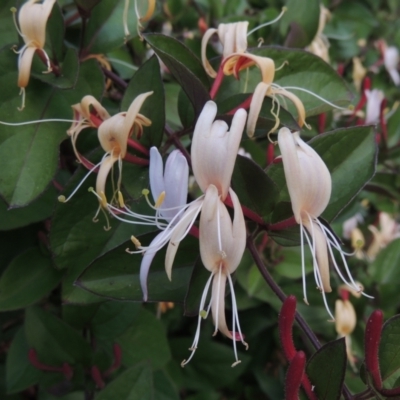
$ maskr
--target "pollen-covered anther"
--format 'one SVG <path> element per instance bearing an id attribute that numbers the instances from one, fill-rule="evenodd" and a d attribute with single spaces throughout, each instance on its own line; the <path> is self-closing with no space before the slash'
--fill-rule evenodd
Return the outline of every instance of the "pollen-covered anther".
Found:
<path id="1" fill-rule="evenodd" d="M 58 201 L 62 203 L 64 203 L 66 201 L 66 197 L 64 195 L 60 195 L 59 197 L 58 195 Z"/>
<path id="2" fill-rule="evenodd" d="M 163 203 L 165 199 L 166 194 L 164 190 L 163 192 L 161 192 L 155 204 L 155 208 L 159 208 Z"/>
<path id="3" fill-rule="evenodd" d="M 118 191 L 118 201 L 120 208 L 125 208 L 125 205 L 123 196 L 121 192 L 122 191 Z"/>
<path id="4" fill-rule="evenodd" d="M 137 249 L 141 247 L 141 243 L 136 237 L 132 235 L 131 238 L 131 240 L 134 245 Z"/>

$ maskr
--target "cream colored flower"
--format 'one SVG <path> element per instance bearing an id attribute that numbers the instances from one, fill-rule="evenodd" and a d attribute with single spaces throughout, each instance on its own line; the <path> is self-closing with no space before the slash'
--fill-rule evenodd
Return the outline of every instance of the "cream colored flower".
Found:
<path id="1" fill-rule="evenodd" d="M 366 68 L 364 68 L 361 61 L 359 57 L 353 57 L 352 62 L 353 60 L 353 69 L 352 76 L 354 84 L 358 93 L 361 91 L 362 82 L 367 72 Z"/>
<path id="2" fill-rule="evenodd" d="M 42 4 L 39 0 L 29 0 L 23 4 L 19 11 L 18 18 L 19 27 L 18 31 L 25 43 L 23 47 L 18 51 L 19 55 L 18 62 L 19 73 L 18 80 L 18 85 L 21 89 L 21 93 L 23 97 L 21 111 L 25 105 L 25 87 L 29 84 L 30 73 L 33 57 L 36 51 L 40 51 L 42 55 L 47 61 L 47 72 L 51 72 L 52 69 L 48 55 L 44 49 L 46 36 L 46 27 L 49 16 L 56 0 L 43 0 Z M 17 12 L 13 8 L 12 12 Z"/>
<path id="3" fill-rule="evenodd" d="M 331 292 L 328 252 L 339 275 L 345 283 L 359 291 L 361 290 L 354 281 L 350 273 L 342 251 L 334 234 L 323 224 L 318 219 L 329 203 L 332 187 L 332 182 L 330 172 L 321 158 L 312 148 L 301 139 L 298 132 L 292 133 L 286 128 L 281 128 L 278 134 L 278 142 L 281 153 L 286 181 L 296 222 L 300 225 L 302 260 L 303 286 L 304 298 L 307 304 L 305 277 L 304 252 L 303 246 L 305 237 L 312 252 L 314 268 L 314 274 L 317 287 L 321 290 L 326 307 L 332 317 L 326 302 L 325 292 Z M 345 278 L 341 272 L 334 257 L 332 247 L 339 251 L 348 276 L 350 281 Z"/>
<path id="4" fill-rule="evenodd" d="M 381 111 L 381 104 L 384 98 L 384 94 L 382 90 L 374 89 L 372 90 L 365 90 L 365 94 L 367 98 L 366 115 L 365 120 L 365 124 L 375 124 L 379 123 L 379 119 Z"/>
<path id="5" fill-rule="evenodd" d="M 305 49 L 308 51 L 318 56 L 328 63 L 330 62 L 329 55 L 329 45 L 330 47 L 329 41 L 323 33 L 325 26 L 331 15 L 328 9 L 322 5 L 320 7 L 319 26 L 316 35 L 310 45 Z"/>
<path id="6" fill-rule="evenodd" d="M 147 4 L 147 8 L 146 12 L 142 17 L 141 15 L 139 3 L 142 1 L 140 0 L 135 0 L 135 12 L 137 19 L 137 30 L 139 37 L 141 34 L 141 30 L 143 27 L 141 22 L 146 22 L 150 20 L 150 19 L 154 13 L 156 4 L 156 0 L 144 0 Z M 123 23 L 125 38 L 126 40 L 130 36 L 130 32 L 128 26 L 128 18 L 129 6 L 130 0 L 125 0 L 123 15 Z"/>
<path id="7" fill-rule="evenodd" d="M 388 47 L 384 44 L 383 55 L 384 61 L 384 65 L 387 71 L 391 77 L 395 85 L 398 86 L 400 83 L 400 75 L 398 70 L 399 58 L 399 52 L 397 48 L 393 46 Z"/>

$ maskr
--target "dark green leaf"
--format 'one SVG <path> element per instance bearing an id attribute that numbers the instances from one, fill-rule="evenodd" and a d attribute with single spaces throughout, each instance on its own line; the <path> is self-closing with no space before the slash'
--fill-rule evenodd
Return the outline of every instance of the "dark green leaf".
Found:
<path id="1" fill-rule="evenodd" d="M 194 107 L 196 115 L 200 113 L 204 105 L 210 98 L 207 89 L 209 85 L 207 76 L 200 62 L 192 52 L 176 39 L 159 34 L 145 34 L 145 39 L 168 68 L 171 73 L 182 87 L 188 97 L 192 103 Z"/>
<path id="2" fill-rule="evenodd" d="M 33 367 L 29 361 L 28 356 L 29 346 L 25 337 L 24 329 L 20 328 L 16 334 L 7 353 L 6 370 L 6 375 L 7 393 L 15 393 L 20 392 L 37 383 L 42 375 L 41 371 Z"/>
<path id="3" fill-rule="evenodd" d="M 321 347 L 311 358 L 307 364 L 306 372 L 312 384 L 315 388 L 315 392 L 319 400 L 336 400 L 340 399 L 346 368 L 346 360 L 347 362 L 345 339 L 343 338 L 328 343 Z"/>
<path id="4" fill-rule="evenodd" d="M 3 0 L 0 4 L 0 48 L 11 43 L 17 43 L 18 39 L 18 34 L 13 21 L 12 14 L 10 10 L 13 6 L 14 8 L 16 4 L 15 0 Z"/>
<path id="5" fill-rule="evenodd" d="M 287 31 L 290 25 L 290 31 L 285 42 L 285 46 L 302 48 L 310 44 L 317 32 L 319 23 L 320 13 L 320 4 L 319 0 L 312 0 L 305 2 L 300 2 L 296 0 L 287 0 L 286 4 L 287 10 L 280 23 L 281 27 L 281 31 Z"/>
<path id="6" fill-rule="evenodd" d="M 124 249 L 133 247 L 132 243 L 128 241 L 95 260 L 90 266 L 80 277 L 76 283 L 81 287 L 98 295 L 113 299 L 142 301 L 143 296 L 139 279 L 141 256 L 128 254 Z M 183 302 L 194 263 L 198 255 L 198 240 L 188 237 L 181 243 L 175 259 L 172 274 L 172 281 L 168 281 L 164 266 L 165 248 L 157 252 L 149 272 L 148 281 L 149 301 L 160 301 Z M 146 235 L 139 238 L 143 246 L 150 242 L 154 235 Z"/>
<path id="7" fill-rule="evenodd" d="M 141 142 L 148 147 L 160 145 L 163 137 L 165 121 L 165 97 L 159 62 L 156 56 L 154 55 L 140 67 L 138 71 L 133 76 L 126 91 L 121 104 L 121 110 L 127 110 L 134 99 L 140 94 L 151 91 L 155 92 L 151 96 L 147 98 L 140 110 L 140 113 L 150 119 L 152 123 L 150 127 L 145 127 Z"/>
<path id="8" fill-rule="evenodd" d="M 102 0 L 74 0 L 75 4 L 82 9 L 87 12 L 91 12 L 91 10 Z"/>
<path id="9" fill-rule="evenodd" d="M 370 267 L 369 271 L 375 281 L 380 283 L 380 285 L 393 283 L 399 281 L 400 275 L 400 271 L 398 267 L 400 260 L 400 253 L 399 251 L 400 239 L 396 239 L 385 248 L 380 251 Z"/>
<path id="10" fill-rule="evenodd" d="M 79 333 L 52 314 L 34 306 L 27 309 L 26 313 L 25 328 L 25 335 L 30 347 L 35 349 L 41 362 L 49 365 L 60 366 L 65 362 L 72 364 L 80 363 L 87 367 L 91 366 L 91 350 L 90 346 Z"/>
<path id="11" fill-rule="evenodd" d="M 163 370 L 158 370 L 154 372 L 153 376 L 155 393 L 154 400 L 179 400 L 180 398 L 178 391 L 174 384 L 168 376 Z"/>
<path id="12" fill-rule="evenodd" d="M 279 196 L 279 192 L 278 188 L 275 184 L 255 162 L 248 158 L 243 156 L 238 156 L 236 160 L 234 171 L 232 177 L 232 186 L 239 198 L 242 205 L 245 206 L 256 213 L 260 217 L 267 221 Z"/>
<path id="13" fill-rule="evenodd" d="M 386 321 L 383 327 L 382 332 L 379 350 L 379 361 L 382 380 L 384 381 L 400 370 L 400 315 L 397 315 Z"/>
<path id="14" fill-rule="evenodd" d="M 152 377 L 152 368 L 147 364 L 141 364 L 132 367 L 121 374 L 96 396 L 95 400 L 153 400 L 154 398 L 153 382 Z"/>
<path id="15" fill-rule="evenodd" d="M 50 258 L 44 256 L 38 248 L 31 248 L 14 259 L 4 272 L 0 280 L 0 311 L 5 311 L 23 308 L 34 303 L 50 292 L 61 280 L 62 274 L 53 268 Z"/>
<path id="16" fill-rule="evenodd" d="M 131 366 L 135 365 L 139 362 L 146 360 L 150 361 L 152 366 L 157 369 L 163 367 L 170 360 L 171 356 L 169 347 L 164 328 L 160 320 L 152 313 L 142 308 L 136 315 L 132 326 L 125 331 L 122 335 L 117 338 L 117 342 L 120 344 L 122 351 L 122 363 L 126 366 Z"/>

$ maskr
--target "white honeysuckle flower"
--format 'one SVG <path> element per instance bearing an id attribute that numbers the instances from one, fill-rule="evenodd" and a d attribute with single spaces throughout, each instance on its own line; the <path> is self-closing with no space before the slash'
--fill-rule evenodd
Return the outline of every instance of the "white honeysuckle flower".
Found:
<path id="1" fill-rule="evenodd" d="M 22 105 L 20 111 L 25 107 L 25 88 L 29 82 L 31 67 L 34 55 L 36 51 L 40 51 L 47 64 L 47 72 L 51 72 L 52 69 L 49 57 L 44 49 L 46 37 L 46 28 L 47 22 L 54 4 L 57 0 L 45 0 L 41 3 L 38 2 L 41 0 L 29 0 L 20 7 L 18 15 L 18 26 L 15 20 L 17 29 L 25 44 L 19 51 L 18 66 L 19 70 L 18 81 L 18 86 L 20 87 L 22 96 Z M 15 19 L 16 8 L 11 8 Z"/>
<path id="2" fill-rule="evenodd" d="M 384 99 L 384 92 L 378 89 L 374 89 L 372 90 L 365 90 L 365 94 L 367 98 L 366 115 L 365 120 L 365 124 L 375 124 L 379 123 L 380 112 L 381 104 Z"/>
<path id="3" fill-rule="evenodd" d="M 139 95 L 135 98 L 126 112 L 122 112 L 110 117 L 107 111 L 102 107 L 98 101 L 91 96 L 85 96 L 80 103 L 72 106 L 76 120 L 67 132 L 71 138 L 75 154 L 79 161 L 86 164 L 88 163 L 77 150 L 76 145 L 77 138 L 82 129 L 89 127 L 97 127 L 99 142 L 105 153 L 101 161 L 98 165 L 90 165 L 90 171 L 77 186 L 67 199 L 63 196 L 59 196 L 59 201 L 66 202 L 71 198 L 86 179 L 94 170 L 98 169 L 95 193 L 99 200 L 99 208 L 94 218 L 95 220 L 100 209 L 110 209 L 110 205 L 107 201 L 105 194 L 105 190 L 107 178 L 115 163 L 118 162 L 119 172 L 119 176 L 117 186 L 114 191 L 113 198 L 119 193 L 121 180 L 122 166 L 122 161 L 127 155 L 127 146 L 129 137 L 135 133 L 137 137 L 140 137 L 143 131 L 143 126 L 151 126 L 151 121 L 139 112 L 144 102 L 153 92 L 148 92 Z"/>
<path id="4" fill-rule="evenodd" d="M 150 20 L 150 19 L 154 13 L 156 4 L 156 0 L 144 0 L 144 2 L 140 0 L 134 0 L 134 4 L 135 12 L 137 20 L 137 32 L 140 37 L 141 35 L 141 31 L 143 27 L 142 22 L 146 22 Z M 128 25 L 128 21 L 129 7 L 130 0 L 125 0 L 123 14 L 123 24 L 125 39 L 126 41 L 130 37 L 130 33 Z M 140 3 L 145 3 L 147 8 L 145 14 L 141 16 Z"/>
<path id="5" fill-rule="evenodd" d="M 331 292 L 328 252 L 339 275 L 344 282 L 359 291 L 363 290 L 355 282 L 351 275 L 342 250 L 334 234 L 323 224 L 318 219 L 329 203 L 332 187 L 331 175 L 323 160 L 312 148 L 301 139 L 298 132 L 291 133 L 288 128 L 281 128 L 278 134 L 278 142 L 281 153 L 286 181 L 296 222 L 300 225 L 302 261 L 303 287 L 304 299 L 307 304 L 304 253 L 304 237 L 306 238 L 312 253 L 315 279 L 317 286 L 321 291 L 325 305 L 329 314 L 333 318 L 326 301 L 325 292 Z M 333 248 L 339 251 L 344 267 L 349 278 L 349 282 L 341 272 L 333 254 Z"/>
<path id="6" fill-rule="evenodd" d="M 362 82 L 367 72 L 366 68 L 363 67 L 361 60 L 359 57 L 353 57 L 352 61 L 353 63 L 353 70 L 352 74 L 353 82 L 356 88 L 357 92 L 360 92 L 362 87 Z"/>
<path id="7" fill-rule="evenodd" d="M 179 220 L 179 212 L 187 203 L 189 169 L 188 164 L 186 159 L 179 150 L 174 150 L 168 157 L 164 170 L 162 157 L 156 147 L 152 147 L 150 151 L 150 167 L 149 171 L 151 194 L 156 204 L 160 198 L 164 198 L 162 204 L 158 207 L 157 211 L 163 219 L 175 225 Z M 153 259 L 157 251 L 158 245 L 164 241 L 170 230 L 162 230 L 153 240 L 150 244 L 148 249 L 144 254 L 141 264 L 140 271 L 140 281 L 143 294 L 143 300 L 147 301 L 148 297 L 147 282 L 148 273 Z"/>
<path id="8" fill-rule="evenodd" d="M 234 210 L 234 216 L 232 220 L 225 205 L 221 200 L 221 196 L 216 186 L 210 184 L 206 191 L 200 218 L 199 233 L 200 253 L 203 264 L 212 273 L 204 289 L 201 299 L 199 310 L 198 322 L 194 340 L 190 349 L 192 352 L 189 358 L 181 363 L 182 366 L 186 365 L 192 358 L 197 347 L 200 335 L 201 319 L 207 317 L 210 307 L 212 313 L 215 329 L 214 335 L 219 331 L 229 338 L 233 340 L 235 360 L 232 366 L 237 365 L 240 361 L 237 356 L 236 341 L 239 340 L 248 348 L 240 328 L 238 313 L 231 274 L 236 270 L 242 258 L 246 243 L 246 228 L 242 209 L 238 198 L 233 190 L 229 188 Z M 228 329 L 225 317 L 225 289 L 227 280 L 229 282 L 232 304 L 232 332 Z M 212 285 L 210 303 L 206 308 L 205 304 L 210 285 Z"/>
<path id="9" fill-rule="evenodd" d="M 342 226 L 343 232 L 343 238 L 347 239 L 351 239 L 351 234 L 354 229 L 357 228 L 358 224 L 363 222 L 364 219 L 361 213 L 356 213 L 355 215 L 351 217 L 344 221 Z"/>
<path id="10" fill-rule="evenodd" d="M 393 46 L 387 47 L 385 46 L 384 50 L 383 51 L 383 57 L 384 65 L 387 71 L 391 77 L 395 85 L 398 86 L 400 83 L 400 75 L 398 70 L 399 58 L 399 52 L 397 48 Z"/>
<path id="11" fill-rule="evenodd" d="M 316 34 L 313 40 L 310 44 L 306 49 L 308 51 L 318 56 L 328 63 L 330 62 L 329 55 L 329 48 L 330 46 L 329 41 L 323 33 L 323 31 L 327 22 L 330 18 L 331 14 L 327 8 L 322 5 L 320 7 L 319 22 L 318 29 Z"/>

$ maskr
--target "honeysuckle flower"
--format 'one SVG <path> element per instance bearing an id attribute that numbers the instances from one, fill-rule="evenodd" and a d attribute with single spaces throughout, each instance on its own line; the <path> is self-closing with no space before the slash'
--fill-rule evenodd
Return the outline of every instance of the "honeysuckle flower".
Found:
<path id="1" fill-rule="evenodd" d="M 342 228 L 343 228 L 343 238 L 347 239 L 351 239 L 351 234 L 354 229 L 357 228 L 358 224 L 363 222 L 363 217 L 359 212 L 352 217 L 344 221 Z"/>
<path id="2" fill-rule="evenodd" d="M 141 34 L 141 30 L 143 27 L 141 22 L 147 22 L 152 16 L 155 10 L 156 0 L 146 0 L 147 6 L 145 15 L 141 16 L 140 7 L 138 3 L 142 0 L 134 0 L 135 4 L 135 12 L 137 19 L 137 30 L 139 37 Z M 128 26 L 128 16 L 129 6 L 130 0 L 125 0 L 123 15 L 123 23 L 125 39 L 126 39 L 130 36 L 130 32 Z"/>
<path id="3" fill-rule="evenodd" d="M 381 90 L 377 89 L 371 90 L 365 90 L 365 94 L 367 99 L 366 114 L 365 120 L 365 124 L 378 124 L 381 110 L 381 104 L 384 98 L 384 94 Z"/>
<path id="4" fill-rule="evenodd" d="M 237 268 L 242 258 L 246 243 L 246 228 L 243 214 L 239 200 L 234 191 L 230 187 L 228 190 L 232 200 L 234 211 L 234 216 L 232 220 L 225 205 L 221 200 L 221 194 L 216 186 L 210 184 L 207 188 L 201 213 L 199 230 L 200 234 L 200 253 L 203 264 L 211 273 L 202 294 L 199 310 L 198 322 L 194 340 L 190 349 L 192 353 L 188 359 L 182 361 L 181 366 L 185 365 L 190 361 L 194 354 L 198 344 L 200 333 L 201 319 L 207 317 L 210 309 L 215 327 L 214 335 L 219 331 L 229 338 L 233 340 L 235 360 L 232 366 L 239 364 L 236 347 L 236 340 L 240 340 L 247 348 L 248 346 L 244 339 L 240 326 L 233 284 L 231 275 Z M 225 288 L 228 280 L 231 293 L 233 318 L 232 319 L 232 332 L 228 329 L 225 317 Z M 210 305 L 206 306 L 206 301 L 210 286 L 212 284 Z"/>
<path id="5" fill-rule="evenodd" d="M 350 300 L 346 299 L 337 299 L 335 303 L 335 329 L 339 336 L 345 338 L 347 357 L 349 362 L 353 369 L 355 368 L 355 358 L 352 351 L 351 344 L 351 334 L 354 330 L 356 325 L 357 319 L 355 310 Z"/>
<path id="6" fill-rule="evenodd" d="M 400 238 L 400 226 L 389 214 L 384 212 L 379 212 L 379 225 L 380 229 L 373 225 L 371 225 L 367 228 L 373 233 L 373 239 L 367 251 L 367 255 L 370 260 L 374 260 L 376 256 L 382 248 L 384 248 L 395 239 Z"/>
<path id="7" fill-rule="evenodd" d="M 331 292 L 328 252 L 339 275 L 346 284 L 356 290 L 362 290 L 356 284 L 350 273 L 342 250 L 334 234 L 323 224 L 318 219 L 329 203 L 332 187 L 331 175 L 323 160 L 312 148 L 301 139 L 298 132 L 291 133 L 288 128 L 281 128 L 278 134 L 278 142 L 281 153 L 286 181 L 292 204 L 292 208 L 296 222 L 300 225 L 302 261 L 303 287 L 304 299 L 307 304 L 304 256 L 304 236 L 310 247 L 313 258 L 314 274 L 317 287 L 321 290 L 328 313 L 333 317 L 327 305 L 325 292 Z M 341 272 L 334 257 L 332 247 L 339 251 L 349 279 L 349 282 Z"/>
<path id="8" fill-rule="evenodd" d="M 322 5 L 320 7 L 319 23 L 318 28 L 316 35 L 313 40 L 310 44 L 306 49 L 308 51 L 322 58 L 325 62 L 329 63 L 329 45 L 330 47 L 329 41 L 323 33 L 323 31 L 327 22 L 330 18 L 330 13 L 328 9 Z"/>
<path id="9" fill-rule="evenodd" d="M 186 159 L 179 150 L 174 150 L 169 156 L 166 163 L 164 171 L 162 158 L 156 147 L 152 147 L 150 151 L 150 167 L 149 172 L 151 193 L 156 205 L 162 198 L 162 204 L 156 209 L 162 218 L 168 222 L 172 221 L 171 228 L 176 225 L 180 218 L 179 211 L 186 205 L 187 199 L 188 188 L 189 168 Z M 140 271 L 140 279 L 143 296 L 143 300 L 147 301 L 148 296 L 147 283 L 147 278 L 150 266 L 157 251 L 158 244 L 163 242 L 165 234 L 167 236 L 170 230 L 162 230 L 153 240 L 150 244 L 148 249 L 144 254 L 141 264 Z"/>
<path id="10" fill-rule="evenodd" d="M 98 168 L 98 173 L 96 181 L 96 193 L 100 203 L 99 210 L 108 208 L 108 204 L 105 193 L 106 180 L 114 164 L 118 161 L 119 167 L 119 176 L 116 189 L 114 191 L 113 199 L 118 194 L 121 181 L 122 161 L 127 155 L 127 145 L 129 137 L 135 132 L 140 138 L 144 126 L 149 126 L 152 122 L 147 118 L 139 113 L 141 107 L 144 102 L 153 92 L 147 92 L 140 95 L 135 98 L 126 112 L 121 112 L 111 117 L 103 107 L 91 96 L 85 96 L 80 104 L 72 105 L 77 123 L 73 123 L 68 132 L 71 137 L 75 153 L 78 159 L 82 162 L 82 157 L 76 148 L 76 141 L 79 133 L 86 127 L 97 127 L 99 142 L 105 153 L 100 163 L 92 168 L 86 176 L 67 199 L 63 196 L 58 197 L 61 202 L 65 202 L 69 200 L 87 177 L 92 171 Z"/>
<path id="11" fill-rule="evenodd" d="M 19 70 L 18 81 L 18 86 L 20 87 L 22 96 L 22 105 L 20 111 L 25 107 L 25 88 L 29 82 L 31 66 L 34 54 L 39 51 L 46 61 L 47 65 L 47 73 L 52 71 L 50 60 L 44 48 L 46 36 L 46 27 L 49 16 L 56 0 L 44 0 L 40 4 L 40 0 L 28 0 L 20 9 L 18 15 L 18 24 L 15 22 L 17 29 L 25 44 L 19 51 L 18 66 Z M 15 18 L 16 8 L 12 9 Z"/>
<path id="12" fill-rule="evenodd" d="M 398 86 L 400 83 L 400 75 L 398 69 L 399 59 L 399 52 L 397 48 L 393 46 L 388 47 L 384 44 L 383 53 L 383 57 L 384 65 L 387 71 L 391 77 L 395 85 Z"/>

